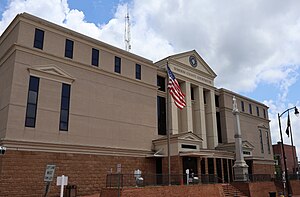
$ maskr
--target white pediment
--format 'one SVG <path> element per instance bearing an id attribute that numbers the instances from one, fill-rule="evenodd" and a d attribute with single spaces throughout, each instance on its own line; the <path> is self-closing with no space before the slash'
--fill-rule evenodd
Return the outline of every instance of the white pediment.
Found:
<path id="1" fill-rule="evenodd" d="M 189 133 L 184 133 L 183 135 L 179 135 L 178 138 L 178 139 L 182 140 L 197 141 L 202 141 L 204 140 L 193 133 L 191 132 L 187 132 Z"/>
<path id="2" fill-rule="evenodd" d="M 174 55 L 170 56 L 169 58 L 189 67 L 192 69 L 194 69 L 206 74 L 214 78 L 217 76 L 216 74 L 202 58 L 195 50 L 191 50 L 193 51 L 190 51 Z"/>
<path id="3" fill-rule="evenodd" d="M 67 83 L 72 83 L 75 79 L 73 76 L 68 73 L 57 66 L 52 64 L 50 65 L 45 65 L 33 66 L 29 68 L 28 69 L 30 73 L 30 75 L 33 75 L 38 77 L 45 78 L 51 80 Z"/>

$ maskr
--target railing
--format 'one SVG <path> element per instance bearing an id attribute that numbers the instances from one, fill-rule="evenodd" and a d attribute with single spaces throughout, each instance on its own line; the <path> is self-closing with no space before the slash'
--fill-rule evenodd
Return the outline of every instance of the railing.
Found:
<path id="1" fill-rule="evenodd" d="M 155 186 L 159 185 L 162 186 L 169 185 L 168 176 L 167 174 L 142 174 L 140 178 L 137 179 L 135 175 L 133 174 L 107 174 L 106 181 L 106 187 L 136 187 L 151 186 Z M 223 180 L 214 175 L 202 175 L 198 176 L 197 174 L 190 174 L 188 179 L 186 174 L 173 174 L 170 176 L 171 180 L 171 182 L 170 180 L 171 185 L 176 185 L 199 184 L 204 184 L 223 183 Z"/>
<path id="2" fill-rule="evenodd" d="M 168 174 L 143 174 L 137 179 L 134 174 L 107 174 L 106 181 L 106 187 L 136 187 L 151 186 L 162 186 L 169 185 Z M 190 174 L 188 179 L 186 174 L 173 174 L 169 177 L 171 178 L 170 183 L 172 185 L 177 185 L 200 184 L 208 184 L 221 183 L 225 183 L 225 181 L 215 175 L 206 175 Z M 277 176 L 270 174 L 243 174 L 239 175 L 238 179 L 243 180 L 247 182 L 253 182 L 274 181 L 282 181 L 281 176 Z M 300 180 L 300 175 L 295 174 L 290 174 L 289 177 L 290 180 Z"/>

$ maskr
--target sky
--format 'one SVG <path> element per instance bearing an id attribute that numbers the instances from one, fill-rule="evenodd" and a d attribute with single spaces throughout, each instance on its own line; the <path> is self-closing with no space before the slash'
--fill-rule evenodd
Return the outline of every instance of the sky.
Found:
<path id="1" fill-rule="evenodd" d="M 131 52 L 151 60 L 155 62 L 167 56 L 195 49 L 200 55 L 218 75 L 215 81 L 216 87 L 228 89 L 263 103 L 269 106 L 270 129 L 273 144 L 280 140 L 277 114 L 282 112 L 294 106 L 300 107 L 300 81 L 299 77 L 300 71 L 300 0 L 229 0 L 225 1 L 213 0 L 116 0 L 49 0 L 45 1 L 35 0 L 0 0 L 0 35 L 18 13 L 27 12 L 60 25 L 115 46 L 124 49 L 124 22 L 127 9 L 130 15 L 131 31 Z M 294 143 L 297 147 L 298 157 L 300 156 L 300 118 L 293 115 L 291 110 L 291 121 Z M 286 114 L 281 117 L 283 131 L 285 131 L 287 119 Z M 284 134 L 284 143 L 290 144 L 290 139 Z"/>

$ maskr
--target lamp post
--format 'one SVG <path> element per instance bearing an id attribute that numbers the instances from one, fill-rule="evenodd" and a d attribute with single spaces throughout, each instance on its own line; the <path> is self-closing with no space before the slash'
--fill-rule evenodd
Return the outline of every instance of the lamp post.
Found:
<path id="1" fill-rule="evenodd" d="M 282 134 L 281 123 L 280 119 L 284 114 L 290 110 L 294 109 L 294 113 L 297 117 L 299 114 L 299 112 L 296 106 L 291 108 L 290 108 L 286 110 L 283 113 L 279 114 L 278 112 L 278 118 L 279 126 L 281 141 L 282 151 L 284 163 L 285 177 L 287 186 L 287 190 L 288 196 L 291 196 L 290 185 L 289 179 L 288 176 L 287 166 L 286 161 L 286 157 L 284 147 L 283 138 Z"/>

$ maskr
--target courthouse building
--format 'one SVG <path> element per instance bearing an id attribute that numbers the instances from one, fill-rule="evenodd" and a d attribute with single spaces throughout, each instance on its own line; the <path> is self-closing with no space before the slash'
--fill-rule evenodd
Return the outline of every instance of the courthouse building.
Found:
<path id="1" fill-rule="evenodd" d="M 152 61 L 28 14 L 24 13 L 16 16 L 0 37 L 0 145 L 7 148 L 6 153 L 0 156 L 0 196 L 41 196 L 45 190 L 44 178 L 46 166 L 51 163 L 56 166 L 53 180 L 51 184 L 50 195 L 58 195 L 59 189 L 56 185 L 56 177 L 65 174 L 68 178 L 69 183 L 77 186 L 78 195 L 96 193 L 105 187 L 107 174 L 119 172 L 126 174 L 133 174 L 134 170 L 139 169 L 145 174 L 168 174 L 167 143 L 167 128 L 170 133 L 171 174 L 183 174 L 187 168 L 199 176 L 211 174 L 226 182 L 232 181 L 235 152 L 234 136 L 235 122 L 232 112 L 232 100 L 234 95 L 238 105 L 243 143 L 243 153 L 249 168 L 249 174 L 274 174 L 274 165 L 267 106 L 261 103 L 228 90 L 215 87 L 214 82 L 216 74 L 195 50 L 172 55 L 154 63 Z M 186 107 L 181 110 L 176 107 L 167 92 L 168 77 L 166 71 L 167 62 L 180 84 L 181 88 L 185 95 Z"/>

